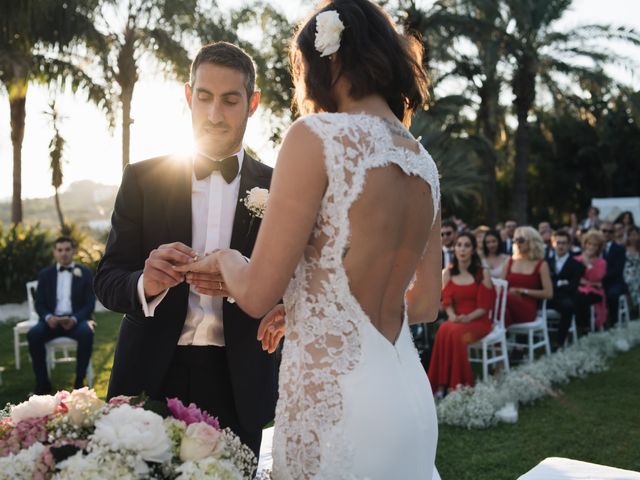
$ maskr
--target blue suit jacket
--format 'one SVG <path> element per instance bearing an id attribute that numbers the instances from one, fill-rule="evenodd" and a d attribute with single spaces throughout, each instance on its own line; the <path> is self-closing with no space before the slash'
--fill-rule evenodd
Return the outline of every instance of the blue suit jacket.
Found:
<path id="1" fill-rule="evenodd" d="M 625 284 L 623 275 L 626 258 L 626 252 L 624 247 L 613 242 L 607 254 L 603 253 L 603 257 L 607 263 L 607 268 L 605 277 L 603 279 L 603 285 L 606 289 L 613 285 Z"/>
<path id="2" fill-rule="evenodd" d="M 92 285 L 92 276 L 90 270 L 85 267 L 76 264 L 75 268 L 79 268 L 83 275 L 79 276 L 73 275 L 71 293 L 72 315 L 80 322 L 86 321 L 90 319 L 95 307 L 95 297 Z M 41 270 L 38 276 L 38 286 L 35 297 L 35 307 L 41 321 L 45 320 L 46 316 L 55 314 L 55 310 L 57 301 L 56 297 L 57 283 L 57 267 L 55 264 Z"/>

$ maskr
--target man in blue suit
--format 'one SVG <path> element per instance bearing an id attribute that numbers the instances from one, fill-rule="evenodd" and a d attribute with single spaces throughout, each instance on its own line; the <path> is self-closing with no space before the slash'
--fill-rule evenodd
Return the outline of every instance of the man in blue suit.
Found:
<path id="1" fill-rule="evenodd" d="M 625 248 L 614 241 L 614 233 L 613 224 L 609 222 L 603 222 L 600 227 L 600 231 L 603 233 L 606 243 L 602 253 L 603 258 L 607 261 L 607 268 L 605 276 L 602 281 L 603 287 L 605 291 L 609 318 L 612 325 L 617 324 L 618 316 L 619 297 L 628 291 L 623 274 L 626 261 L 626 252 Z"/>
<path id="2" fill-rule="evenodd" d="M 35 394 L 46 394 L 51 392 L 52 388 L 47 371 L 45 355 L 45 344 L 52 339 L 63 336 L 72 338 L 78 342 L 76 374 L 74 388 L 82 388 L 91 356 L 93 340 L 93 330 L 89 322 L 95 306 L 95 297 L 92 286 L 92 276 L 90 270 L 73 262 L 76 246 L 71 238 L 63 236 L 55 240 L 53 253 L 56 260 L 55 264 L 41 270 L 38 276 L 38 286 L 35 298 L 35 307 L 39 317 L 38 323 L 28 332 L 27 336 L 36 382 Z"/>

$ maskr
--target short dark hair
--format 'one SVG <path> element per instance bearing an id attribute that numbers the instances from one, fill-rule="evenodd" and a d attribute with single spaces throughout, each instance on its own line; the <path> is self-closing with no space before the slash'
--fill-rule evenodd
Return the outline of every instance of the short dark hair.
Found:
<path id="1" fill-rule="evenodd" d="M 54 242 L 54 246 L 56 246 L 61 243 L 70 243 L 73 249 L 74 248 L 76 247 L 75 241 L 70 237 L 65 235 L 62 236 L 59 236 Z"/>
<path id="2" fill-rule="evenodd" d="M 504 243 L 498 230 L 497 229 L 493 229 L 486 232 L 483 238 L 482 248 L 484 253 L 485 257 L 489 255 L 489 251 L 487 245 L 487 239 L 490 235 L 496 238 L 498 242 L 498 247 L 497 251 L 499 255 L 504 249 Z"/>
<path id="3" fill-rule="evenodd" d="M 315 47 L 316 19 L 319 13 L 330 10 L 336 11 L 345 28 L 342 33 L 339 50 L 335 54 L 340 64 L 338 76 L 344 76 L 351 84 L 349 95 L 357 100 L 373 93 L 383 96 L 396 117 L 407 126 L 414 111 L 428 101 L 429 78 L 422 64 L 423 50 L 422 42 L 413 35 L 403 35 L 397 32 L 393 21 L 383 9 L 368 0 L 324 0 L 308 19 L 301 23 L 290 47 L 290 58 L 296 91 L 296 104 L 301 113 L 326 111 L 335 113 L 337 106 L 330 94 L 333 83 L 330 57 L 321 57 Z"/>
<path id="4" fill-rule="evenodd" d="M 228 67 L 241 72 L 246 75 L 246 81 L 245 85 L 248 99 L 255 91 L 256 68 L 253 59 L 242 49 L 230 43 L 220 41 L 203 46 L 198 52 L 191 65 L 190 76 L 190 86 L 194 85 L 197 68 L 204 63 L 208 63 Z"/>
<path id="5" fill-rule="evenodd" d="M 453 232 L 457 232 L 458 228 L 455 222 L 451 220 L 446 220 L 441 223 L 441 229 L 445 227 L 451 228 L 455 231 Z"/>
<path id="6" fill-rule="evenodd" d="M 561 237 L 565 237 L 568 241 L 569 245 L 571 243 L 572 239 L 571 235 L 568 230 L 564 229 L 560 229 L 553 232 L 552 235 L 553 238 Z"/>

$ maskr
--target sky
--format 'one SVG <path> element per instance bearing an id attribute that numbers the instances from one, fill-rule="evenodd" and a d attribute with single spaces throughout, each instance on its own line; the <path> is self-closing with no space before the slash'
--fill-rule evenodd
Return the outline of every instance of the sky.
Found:
<path id="1" fill-rule="evenodd" d="M 65 117 L 60 129 L 67 142 L 65 157 L 63 191 L 71 182 L 87 179 L 110 185 L 118 185 L 121 177 L 121 129 L 110 131 L 103 114 L 80 93 L 75 95 L 68 91 L 55 96 L 61 114 Z M 176 82 L 162 80 L 158 72 L 150 68 L 142 71 L 134 93 L 132 108 L 134 123 L 131 128 L 131 161 L 135 162 L 162 154 L 191 151 L 191 127 L 189 111 L 184 99 L 183 86 Z M 49 166 L 48 145 L 53 132 L 48 117 L 43 114 L 53 95 L 46 87 L 31 86 L 28 92 L 26 126 L 22 152 L 23 198 L 46 197 L 53 195 Z M 607 0 L 605 8 L 601 0 L 575 0 L 571 12 L 561 23 L 562 28 L 592 22 L 622 24 L 640 29 L 640 0 Z M 0 91 L 0 201 L 10 198 L 12 190 L 12 151 L 10 135 L 9 106 L 6 92 Z M 259 113 L 249 120 L 244 142 L 258 153 L 262 160 L 271 165 L 275 163 L 277 151 L 269 142 L 269 126 Z M 284 8 L 290 20 L 297 20 L 309 12 L 313 4 L 303 0 L 270 0 L 277 5 Z M 632 76 L 631 72 L 619 69 L 614 74 L 640 87 L 640 79 Z M 225 9 L 238 4 L 237 0 L 221 0 L 219 5 Z M 640 64 L 640 50 L 620 51 L 629 55 L 635 54 Z M 419 5 L 426 7 L 432 4 L 432 0 L 418 0 Z M 0 208 L 11 208 L 5 202 Z"/>

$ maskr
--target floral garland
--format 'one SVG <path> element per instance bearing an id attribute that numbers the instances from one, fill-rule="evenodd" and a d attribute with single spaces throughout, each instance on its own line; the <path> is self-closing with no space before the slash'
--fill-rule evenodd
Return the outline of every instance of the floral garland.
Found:
<path id="1" fill-rule="evenodd" d="M 172 480 L 190 480 L 209 478 L 240 480 L 250 477 L 255 467 L 255 456 L 230 429 L 220 429 L 218 420 L 192 404 L 185 406 L 177 399 L 170 399 L 166 402 L 156 402 L 143 397 L 116 397 L 105 403 L 96 396 L 95 392 L 85 387 L 71 392 L 60 391 L 55 395 L 33 396 L 19 405 L 6 407 L 0 411 L 0 480 L 30 479 L 89 480 L 150 478 Z"/>
<path id="2" fill-rule="evenodd" d="M 592 373 L 602 372 L 608 370 L 608 360 L 640 343 L 640 320 L 632 321 L 627 328 L 615 328 L 608 331 L 591 334 L 580 338 L 576 344 L 550 355 L 544 356 L 535 362 L 518 367 L 503 375 L 479 382 L 474 387 L 462 386 L 452 392 L 437 404 L 437 414 L 440 423 L 468 428 L 486 428 L 496 424 L 500 421 L 513 421 L 502 418 L 502 410 L 507 406 L 515 407 L 519 404 L 529 404 L 548 395 L 554 395 L 553 385 L 568 383 L 572 378 L 582 378 Z"/>

